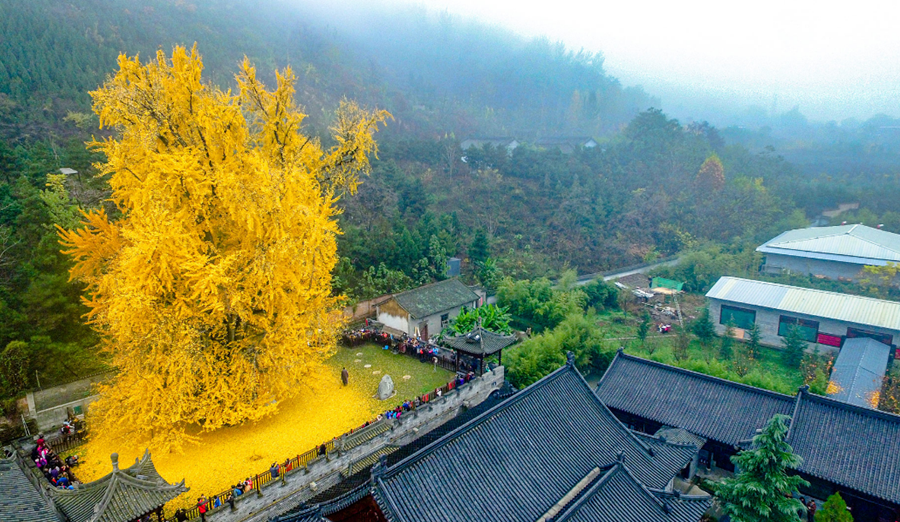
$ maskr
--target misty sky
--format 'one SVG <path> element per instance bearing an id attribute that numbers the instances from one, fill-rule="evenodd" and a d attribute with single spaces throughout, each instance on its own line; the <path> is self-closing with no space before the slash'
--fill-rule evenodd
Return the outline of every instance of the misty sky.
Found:
<path id="1" fill-rule="evenodd" d="M 592 2 L 581 0 L 390 0 L 394 3 L 422 5 L 498 24 L 530 36 L 544 35 L 567 43 L 570 47 L 604 52 L 607 70 L 627 85 L 640 84 L 651 94 L 660 97 L 666 110 L 713 121 L 715 111 L 726 106 L 732 111 L 753 104 L 781 113 L 797 105 L 806 116 L 820 120 L 864 119 L 881 112 L 900 117 L 900 1 L 825 2 L 806 0 L 734 2 L 687 0 L 659 2 L 624 0 L 613 2 Z"/>

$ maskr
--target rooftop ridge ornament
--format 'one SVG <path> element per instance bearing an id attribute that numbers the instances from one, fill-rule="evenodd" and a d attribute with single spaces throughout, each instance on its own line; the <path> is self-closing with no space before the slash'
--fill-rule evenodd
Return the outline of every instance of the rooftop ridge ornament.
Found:
<path id="1" fill-rule="evenodd" d="M 575 356 L 574 352 L 570 351 L 568 351 L 566 355 L 567 359 L 566 363 L 568 367 L 574 367 L 575 365 Z"/>

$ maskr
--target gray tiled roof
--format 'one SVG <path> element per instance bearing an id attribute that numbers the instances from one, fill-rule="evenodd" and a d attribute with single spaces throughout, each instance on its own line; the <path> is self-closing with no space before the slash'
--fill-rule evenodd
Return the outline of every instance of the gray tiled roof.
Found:
<path id="1" fill-rule="evenodd" d="M 9 458 L 0 458 L 0 519 L 4 522 L 59 522 L 54 510 L 35 488 L 17 462 L 15 457 Z"/>
<path id="2" fill-rule="evenodd" d="M 791 425 L 788 441 L 795 453 L 804 459 L 798 470 L 811 475 L 900 505 L 900 416 L 855 406 L 803 391 Z"/>
<path id="3" fill-rule="evenodd" d="M 637 480 L 624 463 L 616 463 L 572 502 L 556 517 L 550 522 L 697 522 L 711 505 L 712 497 L 708 495 L 694 496 L 668 494 L 663 491 L 647 488 Z"/>
<path id="4" fill-rule="evenodd" d="M 610 466 L 622 454 L 637 479 L 650 487 L 661 488 L 691 460 L 698 450 L 692 446 L 671 444 L 649 436 L 639 437 L 623 426 L 597 398 L 571 363 L 505 400 L 396 465 L 373 471 L 375 498 L 390 521 L 443 522 L 449 520 L 482 520 L 487 512 L 496 520 L 537 520 L 559 501 L 594 468 Z"/>
<path id="5" fill-rule="evenodd" d="M 458 280 L 454 278 L 416 288 L 394 295 L 393 299 L 415 319 L 420 319 L 464 305 L 470 305 L 480 297 Z"/>
<path id="6" fill-rule="evenodd" d="M 859 406 L 873 408 L 877 407 L 878 395 L 881 389 L 889 360 L 891 347 L 870 338 L 852 338 L 845 341 L 835 362 L 830 379 L 829 390 L 829 397 L 844 402 Z"/>
<path id="7" fill-rule="evenodd" d="M 467 334 L 460 335 L 445 338 L 441 343 L 449 348 L 476 355 L 491 355 L 514 344 L 517 340 L 515 336 L 509 335 L 504 335 L 486 330 L 479 326 Z"/>
<path id="8" fill-rule="evenodd" d="M 632 356 L 620 351 L 597 386 L 597 396 L 610 408 L 685 430 L 705 438 L 736 446 L 739 441 L 748 439 L 776 413 L 790 415 L 794 409 L 795 397 L 781 394 L 733 382 Z"/>
<path id="9" fill-rule="evenodd" d="M 71 522 L 128 522 L 153 511 L 189 489 L 184 486 L 184 481 L 178 484 L 168 484 L 160 476 L 153 465 L 149 452 L 145 452 L 143 458 L 127 469 L 118 469 L 117 461 L 118 456 L 113 453 L 113 472 L 93 482 L 81 486 L 73 490 L 49 490 L 53 501 Z"/>

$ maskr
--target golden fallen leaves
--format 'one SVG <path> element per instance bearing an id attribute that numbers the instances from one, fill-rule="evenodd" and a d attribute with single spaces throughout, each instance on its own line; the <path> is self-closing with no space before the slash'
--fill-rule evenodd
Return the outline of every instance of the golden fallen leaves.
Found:
<path id="1" fill-rule="evenodd" d="M 443 370 L 433 372 L 430 364 L 422 364 L 410 357 L 384 355 L 378 347 L 363 356 L 375 363 L 377 371 L 403 375 L 394 398 L 380 402 L 371 396 L 378 384 L 378 379 L 360 372 L 351 374 L 349 386 L 341 386 L 340 370 L 352 353 L 340 351 L 323 366 L 325 374 L 316 376 L 305 382 L 296 398 L 280 402 L 277 414 L 259 421 L 203 433 L 196 427 L 188 431 L 199 438 L 198 444 L 185 444 L 182 453 L 163 453 L 150 448 L 154 462 L 163 478 L 170 482 L 184 480 L 190 491 L 167 505 L 168 514 L 180 507 L 193 506 L 199 494 L 212 495 L 223 491 L 236 482 L 254 474 L 266 472 L 273 461 L 281 463 L 353 428 L 358 427 L 384 411 L 447 382 L 452 374 Z M 127 448 L 118 441 L 103 440 L 101 436 L 90 441 L 82 453 L 82 464 L 77 471 L 78 477 L 85 482 L 95 480 L 110 472 L 110 453 L 118 452 L 121 464 L 127 465 L 144 452 L 144 446 Z"/>

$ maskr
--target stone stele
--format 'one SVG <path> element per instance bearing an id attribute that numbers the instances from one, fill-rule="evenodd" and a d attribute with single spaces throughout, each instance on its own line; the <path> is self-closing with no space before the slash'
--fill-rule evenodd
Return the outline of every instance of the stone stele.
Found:
<path id="1" fill-rule="evenodd" d="M 395 391 L 394 388 L 394 384 L 392 378 L 387 374 L 382 377 L 380 382 L 378 386 L 377 395 L 378 400 L 384 400 L 394 395 Z"/>

